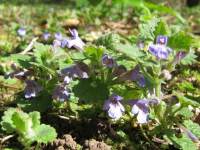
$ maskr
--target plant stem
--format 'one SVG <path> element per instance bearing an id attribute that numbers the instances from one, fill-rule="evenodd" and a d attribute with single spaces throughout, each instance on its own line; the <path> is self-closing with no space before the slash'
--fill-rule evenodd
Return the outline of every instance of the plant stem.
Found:
<path id="1" fill-rule="evenodd" d="M 156 95 L 159 99 L 161 95 L 161 84 L 159 80 L 157 84 L 156 82 L 156 88 L 155 86 L 156 90 L 155 88 L 156 92 L 155 90 L 156 94 Z"/>

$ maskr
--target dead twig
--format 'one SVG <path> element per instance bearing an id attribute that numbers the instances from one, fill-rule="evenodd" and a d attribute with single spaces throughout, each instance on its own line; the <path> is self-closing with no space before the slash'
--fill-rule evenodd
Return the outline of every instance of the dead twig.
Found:
<path id="1" fill-rule="evenodd" d="M 13 135 L 9 135 L 5 137 L 1 139 L 0 140 L 1 145 L 2 144 L 6 141 L 15 136 Z"/>
<path id="2" fill-rule="evenodd" d="M 34 37 L 28 46 L 27 46 L 25 50 L 20 53 L 20 54 L 24 54 L 23 55 L 30 51 L 33 47 L 35 42 L 38 40 L 38 37 L 35 38 Z"/>

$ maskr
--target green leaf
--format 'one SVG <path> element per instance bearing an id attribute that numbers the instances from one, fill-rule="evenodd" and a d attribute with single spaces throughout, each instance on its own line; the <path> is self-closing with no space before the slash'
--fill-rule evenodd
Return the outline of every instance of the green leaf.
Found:
<path id="1" fill-rule="evenodd" d="M 151 10 L 154 10 L 155 12 L 155 10 L 162 13 L 169 14 L 170 14 L 176 17 L 183 23 L 187 22 L 186 21 L 180 14 L 180 13 L 169 7 L 164 6 L 159 4 L 160 5 L 156 4 L 146 1 L 144 4 L 145 6 Z"/>
<path id="2" fill-rule="evenodd" d="M 182 95 L 177 93 L 175 93 L 178 99 L 182 106 L 189 106 L 190 105 L 196 107 L 200 107 L 200 104 L 197 102 Z"/>
<path id="3" fill-rule="evenodd" d="M 181 60 L 181 64 L 186 65 L 190 65 L 196 62 L 197 54 L 196 56 L 194 50 L 190 50 L 188 54 Z"/>
<path id="4" fill-rule="evenodd" d="M 12 108 L 11 108 L 4 112 L 4 117 L 3 115 L 1 123 L 3 130 L 4 130 L 9 133 L 16 132 L 17 132 L 19 136 L 18 140 L 26 147 L 30 146 L 32 143 L 36 141 L 40 143 L 45 143 L 53 141 L 56 137 L 57 136 L 56 132 L 54 128 L 49 126 L 50 125 L 41 124 L 40 126 L 40 113 L 35 111 L 28 114 L 20 110 Z"/>
<path id="5" fill-rule="evenodd" d="M 197 145 L 196 147 L 195 143 L 192 142 L 191 139 L 190 139 L 184 134 L 183 133 L 182 137 L 179 138 L 174 135 L 167 138 L 171 139 L 174 144 L 177 148 L 181 148 L 183 150 L 198 150 Z"/>
<path id="6" fill-rule="evenodd" d="M 17 54 L 13 54 L 7 57 L 2 57 L 1 59 L 4 61 L 11 61 L 17 63 L 23 67 L 28 68 L 26 67 L 30 67 L 29 60 L 30 62 L 32 58 L 30 57 L 32 56 L 27 55 Z"/>
<path id="7" fill-rule="evenodd" d="M 34 47 L 35 47 L 34 51 L 34 55 L 36 59 L 36 61 L 40 64 L 44 65 L 48 65 L 49 63 L 49 59 L 50 61 L 53 57 L 53 54 L 51 48 L 51 46 L 49 45 L 45 45 L 41 43 L 35 43 Z"/>
<path id="8" fill-rule="evenodd" d="M 169 41 L 168 43 L 169 47 L 173 48 L 177 50 L 184 49 L 182 50 L 189 51 L 190 48 L 193 42 L 193 38 L 189 35 L 184 32 L 180 31 L 182 32 L 178 32 L 173 35 L 170 37 L 169 36 Z"/>
<path id="9" fill-rule="evenodd" d="M 13 47 L 13 44 L 10 42 L 6 40 L 0 40 L 0 49 L 1 53 L 4 52 L 4 53 L 9 52 L 11 52 Z"/>
<path id="10" fill-rule="evenodd" d="M 12 116 L 12 120 L 15 127 L 19 133 L 25 133 L 27 130 L 26 122 L 28 118 L 28 115 L 22 112 L 15 112 Z"/>
<path id="11" fill-rule="evenodd" d="M 183 116 L 188 119 L 192 117 L 194 114 L 191 110 L 188 109 L 188 107 L 184 107 L 182 108 L 176 112 L 176 115 L 180 115 Z M 179 105 L 179 107 L 180 107 L 180 106 Z"/>
<path id="12" fill-rule="evenodd" d="M 47 94 L 47 92 L 42 93 L 44 92 L 42 92 L 40 96 L 35 99 L 31 101 L 28 101 L 22 98 L 17 99 L 16 104 L 17 102 L 17 106 L 21 108 L 23 110 L 28 112 L 33 111 L 35 111 L 44 112 L 52 107 L 52 101 L 51 97 Z"/>
<path id="13" fill-rule="evenodd" d="M 154 32 L 156 32 L 156 26 L 157 28 L 159 21 L 160 23 L 160 19 L 156 18 L 152 18 L 154 19 L 149 20 L 146 22 L 139 25 L 140 35 L 139 35 L 141 40 L 145 41 L 146 40 L 152 40 L 152 42 L 155 38 Z"/>
<path id="14" fill-rule="evenodd" d="M 30 112 L 29 115 L 31 117 L 32 121 L 32 127 L 35 128 L 40 125 L 40 113 L 36 111 L 32 112 Z"/>
<path id="15" fill-rule="evenodd" d="M 2 76 L 0 76 L 0 82 L 3 82 L 4 84 L 11 85 L 17 84 L 17 79 L 13 78 L 10 78 L 6 79 Z"/>
<path id="16" fill-rule="evenodd" d="M 167 23 L 162 20 L 161 19 L 155 28 L 154 35 L 156 37 L 159 35 L 167 35 L 165 36 L 169 35 L 169 31 L 170 33 L 169 28 L 167 24 Z"/>
<path id="17" fill-rule="evenodd" d="M 135 1 L 129 0 L 113 0 L 114 4 L 115 3 L 121 4 L 129 6 L 137 7 L 141 8 L 144 7 L 144 3 L 143 0 L 133 0 Z"/>
<path id="18" fill-rule="evenodd" d="M 77 113 L 77 111 L 79 108 L 80 107 L 76 104 L 78 103 L 70 102 L 68 103 L 71 111 L 75 113 Z"/>
<path id="19" fill-rule="evenodd" d="M 101 101 L 103 101 L 108 97 L 109 93 L 108 89 L 106 84 L 102 83 L 100 80 L 84 79 L 82 80 L 80 80 L 78 84 L 74 86 L 73 91 L 75 96 L 82 100 L 88 101 L 91 102 L 97 101 L 96 102 L 100 100 Z"/>
<path id="20" fill-rule="evenodd" d="M 139 49 L 136 45 L 124 44 L 118 44 L 116 47 L 116 49 L 120 52 L 124 54 L 128 57 L 134 60 L 138 60 L 142 57 L 146 55 L 145 54 L 143 51 L 139 50 Z"/>
<path id="21" fill-rule="evenodd" d="M 165 113 L 167 110 L 167 106 L 165 102 L 161 101 L 158 105 L 158 107 L 157 105 L 154 109 L 156 117 L 160 119 L 165 118 Z"/>
<path id="22" fill-rule="evenodd" d="M 78 52 L 74 51 L 76 52 L 72 51 L 70 53 L 70 57 L 74 60 L 81 60 L 85 59 L 85 57 L 83 53 Z M 72 60 L 71 65 L 73 62 Z"/>
<path id="23" fill-rule="evenodd" d="M 12 108 L 10 108 L 6 111 L 5 111 L 3 116 L 2 119 L 1 123 L 2 129 L 8 133 L 10 133 L 14 132 L 15 128 L 14 124 L 13 126 L 12 116 L 16 111 L 16 109 Z"/>
<path id="24" fill-rule="evenodd" d="M 120 42 L 120 38 L 118 34 L 108 33 L 110 34 L 107 34 L 103 36 L 96 40 L 98 41 L 94 42 L 97 44 L 95 45 L 102 46 L 103 46 L 107 49 L 111 50 L 115 50 L 115 45 L 116 45 Z"/>
<path id="25" fill-rule="evenodd" d="M 36 137 L 35 135 L 35 140 L 39 143 L 43 143 L 48 144 L 46 143 L 51 142 L 56 139 L 57 135 L 56 130 L 52 127 L 48 125 L 42 124 L 41 125 L 36 127 L 35 129 Z"/>
<path id="26" fill-rule="evenodd" d="M 84 55 L 93 61 L 95 61 L 99 62 L 101 59 L 103 55 L 104 50 L 103 47 L 87 46 L 89 47 L 86 47 L 84 51 Z"/>
<path id="27" fill-rule="evenodd" d="M 194 134 L 200 138 L 200 128 L 199 124 L 192 122 L 194 121 L 189 120 L 185 120 L 183 124 L 184 124 L 187 129 L 188 129 Z"/>
<path id="28" fill-rule="evenodd" d="M 192 83 L 187 81 L 183 81 L 183 82 L 177 84 L 178 88 L 182 91 L 194 92 L 196 90 Z"/>

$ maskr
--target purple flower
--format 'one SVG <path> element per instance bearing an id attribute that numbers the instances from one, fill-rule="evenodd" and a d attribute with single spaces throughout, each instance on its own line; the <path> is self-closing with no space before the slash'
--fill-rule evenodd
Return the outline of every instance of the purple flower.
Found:
<path id="1" fill-rule="evenodd" d="M 112 94 L 109 99 L 105 101 L 103 108 L 104 111 L 107 111 L 109 117 L 110 117 L 115 120 L 118 120 L 123 114 L 123 113 L 125 110 L 123 106 L 120 102 L 123 98 L 122 97 L 115 94 Z"/>
<path id="2" fill-rule="evenodd" d="M 30 75 L 30 71 L 25 71 L 21 69 L 17 70 L 16 70 L 10 73 L 6 74 L 5 78 L 14 78 L 14 77 L 20 80 L 22 80 L 26 79 L 27 76 Z"/>
<path id="3" fill-rule="evenodd" d="M 67 47 L 70 48 L 74 47 L 75 48 L 78 50 L 83 50 L 83 49 L 85 45 L 85 44 L 78 35 L 78 33 L 76 29 L 71 29 L 73 30 L 69 29 L 69 33 L 70 32 L 72 36 L 71 39 L 70 38 L 67 42 Z"/>
<path id="4" fill-rule="evenodd" d="M 26 85 L 26 86 L 24 90 L 25 96 L 25 98 L 29 99 L 30 98 L 35 97 L 40 93 L 38 92 L 42 91 L 42 87 L 36 82 L 33 80 L 27 80 L 25 81 Z"/>
<path id="5" fill-rule="evenodd" d="M 178 51 L 175 57 L 173 62 L 175 65 L 179 63 L 180 63 L 181 59 L 183 59 L 187 54 L 187 53 L 183 51 L 179 51 L 179 53 Z"/>
<path id="6" fill-rule="evenodd" d="M 72 39 L 75 39 L 79 37 L 78 34 L 77 30 L 75 29 L 69 29 L 70 34 L 71 32 Z"/>
<path id="7" fill-rule="evenodd" d="M 172 50 L 168 47 L 166 46 L 167 44 L 167 37 L 163 36 L 158 36 L 157 39 L 156 44 L 153 44 L 149 45 L 149 49 L 150 53 L 157 57 L 157 59 L 167 59 L 169 55 Z"/>
<path id="8" fill-rule="evenodd" d="M 88 75 L 89 70 L 87 65 L 83 63 L 80 63 L 73 65 L 69 67 L 65 68 L 61 70 L 61 76 L 64 76 L 64 80 L 68 81 L 66 82 L 70 81 L 71 78 L 86 78 L 90 77 Z"/>
<path id="9" fill-rule="evenodd" d="M 61 47 L 63 48 L 67 47 L 68 43 L 68 39 L 66 38 L 64 38 L 61 42 Z"/>
<path id="10" fill-rule="evenodd" d="M 5 78 L 14 78 L 14 77 L 20 80 L 22 80 L 27 79 L 25 78 L 31 74 L 32 73 L 28 70 L 24 70 L 20 68 L 19 68 L 14 64 L 12 64 L 11 67 L 14 71 L 9 73 L 5 75 Z"/>
<path id="11" fill-rule="evenodd" d="M 26 31 L 25 28 L 20 28 L 17 30 L 17 34 L 22 37 L 24 37 L 26 35 Z"/>
<path id="12" fill-rule="evenodd" d="M 61 41 L 63 38 L 62 34 L 59 32 L 58 32 L 54 34 L 55 39 L 59 41 Z"/>
<path id="13" fill-rule="evenodd" d="M 44 32 L 42 36 L 45 41 L 49 41 L 48 40 L 51 36 L 52 35 L 48 32 Z"/>
<path id="14" fill-rule="evenodd" d="M 164 45 L 156 44 L 152 44 L 149 46 L 149 50 L 153 55 L 157 57 L 157 59 L 167 59 L 171 51 L 172 50 Z"/>
<path id="15" fill-rule="evenodd" d="M 65 76 L 64 78 L 64 82 L 65 84 L 69 84 L 72 80 L 72 78 L 68 76 Z"/>
<path id="16" fill-rule="evenodd" d="M 69 89 L 65 88 L 67 87 L 63 85 L 58 85 L 54 90 L 52 97 L 54 99 L 58 100 L 62 102 L 68 99 L 69 99 L 70 96 Z"/>
<path id="17" fill-rule="evenodd" d="M 156 44 L 165 45 L 167 45 L 168 39 L 167 37 L 162 35 L 158 35 L 156 39 Z"/>
<path id="18" fill-rule="evenodd" d="M 56 48 L 61 46 L 61 41 L 55 39 L 53 42 L 53 47 Z"/>
<path id="19" fill-rule="evenodd" d="M 113 58 L 110 56 L 106 54 L 104 54 L 102 58 L 102 64 L 109 68 L 112 68 L 116 66 L 117 65 Z"/>
<path id="20" fill-rule="evenodd" d="M 157 104 L 159 102 L 156 100 L 152 100 L 141 99 L 137 100 L 132 100 L 130 103 L 131 106 L 132 104 L 132 109 L 131 111 L 133 115 L 137 115 L 137 119 L 138 123 L 143 124 L 148 122 L 149 110 L 149 105 L 153 104 Z"/>
<path id="21" fill-rule="evenodd" d="M 140 71 L 139 65 L 135 65 L 137 66 L 133 69 L 129 71 L 119 78 L 119 79 L 124 81 L 125 80 L 129 80 L 137 82 L 137 84 L 141 87 L 145 87 L 146 83 L 145 77 L 144 76 Z"/>

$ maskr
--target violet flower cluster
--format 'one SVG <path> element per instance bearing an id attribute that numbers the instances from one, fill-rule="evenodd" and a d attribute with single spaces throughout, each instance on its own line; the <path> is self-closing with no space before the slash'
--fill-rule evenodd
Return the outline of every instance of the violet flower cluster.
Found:
<path id="1" fill-rule="evenodd" d="M 167 47 L 168 38 L 165 36 L 159 35 L 156 40 L 156 44 L 150 44 L 149 47 L 149 52 L 153 55 L 159 60 L 163 59 L 167 59 L 172 50 L 171 48 Z"/>
<path id="2" fill-rule="evenodd" d="M 56 47 L 60 47 L 65 48 L 65 47 L 70 48 L 74 48 L 78 50 L 83 50 L 83 49 L 85 45 L 85 44 L 79 36 L 77 30 L 75 29 L 69 29 L 70 35 L 71 33 L 71 38 L 62 37 L 64 36 L 60 33 L 59 32 L 54 35 L 55 38 L 53 42 L 53 45 L 56 49 Z"/>
<path id="3" fill-rule="evenodd" d="M 20 80 L 25 82 L 25 88 L 24 90 L 25 98 L 29 99 L 34 97 L 38 96 L 39 92 L 41 92 L 43 88 L 35 81 L 31 79 L 29 79 L 29 76 L 31 76 L 31 71 L 22 69 L 17 67 L 15 64 L 12 64 L 11 67 L 13 70 L 14 71 L 9 73 L 4 77 L 9 78 L 16 78 Z"/>
<path id="4" fill-rule="evenodd" d="M 103 66 L 106 66 L 108 68 L 113 69 L 112 75 L 115 77 L 119 77 L 119 81 L 120 80 L 124 81 L 129 80 L 137 82 L 137 84 L 141 87 L 145 87 L 146 85 L 146 81 L 144 76 L 140 71 L 139 65 L 135 65 L 137 66 L 133 69 L 129 71 L 127 71 L 126 67 L 122 65 L 118 65 L 116 61 L 110 56 L 106 54 L 105 53 L 102 57 L 102 62 Z"/>
<path id="5" fill-rule="evenodd" d="M 149 114 L 149 109 L 151 105 L 154 105 L 158 104 L 158 100 L 154 99 L 140 99 L 136 100 L 130 100 L 129 103 L 132 107 L 131 113 L 136 116 L 137 116 L 137 120 L 139 124 L 143 124 L 148 122 Z M 112 94 L 109 98 L 109 99 L 105 101 L 103 108 L 103 110 L 107 112 L 108 116 L 113 119 L 116 120 L 120 119 L 125 111 L 125 109 L 121 102 L 123 98 L 121 96 L 114 94 Z"/>
<path id="6" fill-rule="evenodd" d="M 67 88 L 65 84 L 61 84 L 61 85 L 56 86 L 53 92 L 52 98 L 60 101 L 63 102 L 68 99 L 69 99 L 70 95 L 70 90 Z"/>
<path id="7" fill-rule="evenodd" d="M 158 100 L 154 99 L 153 100 L 151 99 L 137 99 L 139 100 L 134 100 L 130 101 L 130 106 L 131 104 L 132 108 L 131 112 L 132 114 L 137 116 L 137 119 L 138 123 L 143 124 L 143 123 L 147 123 L 148 122 L 149 110 L 149 106 L 152 105 L 158 104 Z"/>
<path id="8" fill-rule="evenodd" d="M 62 81 L 59 85 L 56 86 L 53 92 L 52 98 L 62 102 L 69 99 L 70 97 L 70 89 L 66 87 L 68 86 L 68 85 L 73 79 L 78 78 L 82 78 L 82 79 L 90 77 L 88 75 L 88 66 L 86 64 L 82 63 L 78 63 L 78 64 L 73 65 L 65 68 L 60 71 L 60 74 L 59 74 Z"/>

